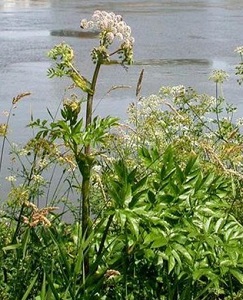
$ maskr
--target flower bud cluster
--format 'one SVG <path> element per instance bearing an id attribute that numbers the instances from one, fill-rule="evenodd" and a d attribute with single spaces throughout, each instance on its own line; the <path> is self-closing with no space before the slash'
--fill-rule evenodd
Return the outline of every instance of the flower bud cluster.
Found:
<path id="1" fill-rule="evenodd" d="M 213 70 L 212 74 L 209 76 L 209 80 L 213 81 L 213 82 L 222 84 L 224 81 L 228 80 L 229 76 L 226 71 L 222 70 Z"/>
<path id="2" fill-rule="evenodd" d="M 118 52 L 123 60 L 123 62 L 131 63 L 132 62 L 134 38 L 131 35 L 131 28 L 122 20 L 122 16 L 114 14 L 113 12 L 109 12 L 96 10 L 92 16 L 90 21 L 83 19 L 81 22 L 81 28 L 91 30 L 98 30 L 100 33 L 100 46 L 107 48 L 113 43 L 115 39 L 121 43 Z"/>
<path id="3" fill-rule="evenodd" d="M 241 62 L 236 66 L 236 72 L 235 74 L 239 76 L 239 80 L 238 78 L 237 80 L 240 85 L 243 83 L 243 46 L 240 46 L 236 48 L 235 51 L 235 52 L 239 54 L 241 58 Z"/>
<path id="4" fill-rule="evenodd" d="M 81 107 L 81 103 L 77 98 L 73 96 L 71 99 L 65 99 L 63 105 L 65 108 L 75 114 L 79 114 Z"/>
<path id="5" fill-rule="evenodd" d="M 240 47 L 237 47 L 234 51 L 242 56 L 243 56 L 243 46 L 238 46 Z"/>
<path id="6" fill-rule="evenodd" d="M 8 127 L 7 124 L 0 124 L 0 136 L 6 136 L 7 135 L 7 131 Z"/>

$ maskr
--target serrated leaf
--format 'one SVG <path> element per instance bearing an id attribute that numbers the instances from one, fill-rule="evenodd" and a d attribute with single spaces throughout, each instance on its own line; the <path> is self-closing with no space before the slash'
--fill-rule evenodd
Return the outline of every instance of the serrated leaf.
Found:
<path id="1" fill-rule="evenodd" d="M 173 244 L 173 248 L 180 252 L 182 255 L 190 261 L 192 261 L 192 258 L 190 254 L 187 250 L 186 248 L 179 244 Z"/>
<path id="2" fill-rule="evenodd" d="M 230 273 L 242 284 L 243 284 L 243 274 L 239 271 L 235 269 L 230 269 Z"/>
<path id="3" fill-rule="evenodd" d="M 196 156 L 194 157 L 190 157 L 190 158 L 184 170 L 185 175 L 186 173 L 187 179 L 192 178 L 196 175 L 194 174 L 190 174 L 195 171 L 195 167 L 197 167 L 196 171 L 197 169 L 198 171 L 198 157 Z"/>
<path id="4" fill-rule="evenodd" d="M 130 227 L 131 233 L 135 235 L 136 238 L 140 237 L 139 236 L 139 219 L 135 218 L 128 217 L 127 219 L 128 219 L 129 224 L 128 226 Z"/>
<path id="5" fill-rule="evenodd" d="M 206 232 L 208 232 L 210 228 L 211 223 L 213 219 L 211 216 L 209 219 L 208 217 L 208 219 L 204 225 L 204 228 Z"/>
<path id="6" fill-rule="evenodd" d="M 151 248 L 160 248 L 164 246 L 168 243 L 168 240 L 164 237 L 161 235 L 160 236 L 156 238 L 153 242 L 151 246 Z"/>
<path id="7" fill-rule="evenodd" d="M 231 239 L 231 235 L 232 235 L 234 231 L 234 227 L 233 229 L 232 227 L 228 229 L 225 233 L 225 237 L 226 241 L 229 241 Z"/>
<path id="8" fill-rule="evenodd" d="M 156 196 L 155 195 L 152 191 L 148 191 L 148 199 L 151 204 L 154 204 L 156 200 Z"/>
<path id="9" fill-rule="evenodd" d="M 32 289 L 36 282 L 38 277 L 38 273 L 32 280 L 29 285 L 25 293 L 21 299 L 22 300 L 27 300 L 30 294 Z"/>
<path id="10" fill-rule="evenodd" d="M 182 264 L 182 263 L 179 255 L 175 249 L 172 249 L 171 253 L 174 257 L 176 261 L 179 265 L 180 267 Z"/>
<path id="11" fill-rule="evenodd" d="M 173 255 L 170 255 L 168 258 L 168 274 L 170 274 L 174 268 L 176 263 L 175 259 Z"/>
<path id="12" fill-rule="evenodd" d="M 21 245 L 23 244 L 18 243 L 20 244 L 14 244 L 3 247 L 2 249 L 4 252 L 7 251 L 11 250 L 15 250 L 23 246 Z"/>
<path id="13" fill-rule="evenodd" d="M 215 225 L 215 228 L 214 229 L 217 234 L 218 232 L 224 225 L 226 220 L 224 219 L 226 218 L 222 218 L 218 219 L 218 220 Z"/>
<path id="14" fill-rule="evenodd" d="M 139 200 L 141 200 L 142 197 L 147 193 L 147 189 L 146 189 L 144 190 L 143 190 L 139 192 L 135 195 L 132 197 L 132 199 L 129 204 L 129 208 L 132 209 L 135 207 Z"/>

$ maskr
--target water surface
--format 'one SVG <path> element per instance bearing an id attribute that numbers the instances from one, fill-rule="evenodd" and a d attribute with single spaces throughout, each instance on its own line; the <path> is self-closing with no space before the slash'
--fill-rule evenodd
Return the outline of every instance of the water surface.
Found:
<path id="1" fill-rule="evenodd" d="M 135 55 L 135 64 L 127 71 L 119 65 L 103 66 L 97 90 L 96 103 L 100 103 L 96 112 L 102 115 L 113 114 L 126 119 L 126 109 L 129 103 L 134 101 L 136 85 L 141 69 L 145 69 L 142 91 L 142 96 L 157 92 L 162 85 L 174 85 L 181 84 L 194 87 L 200 92 L 214 93 L 215 88 L 208 78 L 213 69 L 224 69 L 231 75 L 231 79 L 225 84 L 225 96 L 242 110 L 242 90 L 237 85 L 233 75 L 235 66 L 239 60 L 237 56 L 233 51 L 237 46 L 242 45 L 243 11 L 243 2 L 239 0 L 228 1 L 224 0 L 202 1 L 189 0 L 165 1 L 161 0 L 153 1 L 127 1 L 123 0 L 117 1 L 96 0 L 92 1 L 68 0 L 1 0 L 0 5 L 0 42 L 1 46 L 0 61 L 0 112 L 9 109 L 11 99 L 19 93 L 29 91 L 33 94 L 21 102 L 16 109 L 12 125 L 12 134 L 19 142 L 27 138 L 24 126 L 32 115 L 43 118 L 47 117 L 46 106 L 54 112 L 63 97 L 64 89 L 68 82 L 61 80 L 51 80 L 47 78 L 46 73 L 50 63 L 46 53 L 56 44 L 66 40 L 76 51 L 78 67 L 86 77 L 90 77 L 94 69 L 89 56 L 90 51 L 98 42 L 95 34 L 83 33 L 79 27 L 81 18 L 89 18 L 95 9 L 113 11 L 123 15 L 124 19 L 132 28 L 136 42 L 134 51 Z M 107 95 L 107 91 L 114 85 L 128 85 L 132 88 L 121 90 L 115 90 Z M 2 123 L 5 116 L 1 116 Z"/>

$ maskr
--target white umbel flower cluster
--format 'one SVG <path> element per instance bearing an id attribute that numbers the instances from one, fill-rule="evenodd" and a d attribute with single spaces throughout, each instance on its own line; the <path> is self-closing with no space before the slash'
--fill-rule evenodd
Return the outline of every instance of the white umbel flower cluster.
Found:
<path id="1" fill-rule="evenodd" d="M 237 47 L 234 51 L 239 54 L 242 55 L 243 55 L 243 46 L 238 46 L 240 47 Z"/>
<path id="2" fill-rule="evenodd" d="M 122 20 L 122 16 L 120 15 L 116 15 L 115 13 L 111 12 L 102 11 L 96 10 L 92 16 L 90 21 L 83 19 L 81 22 L 81 28 L 86 29 L 98 30 L 99 31 L 105 35 L 106 41 L 107 42 L 112 43 L 114 39 L 115 38 L 126 43 L 128 45 L 133 45 L 134 41 L 134 39 L 131 35 L 131 28 Z"/>
<path id="3" fill-rule="evenodd" d="M 133 54 L 133 49 L 134 39 L 131 34 L 131 27 L 126 24 L 123 20 L 121 15 L 116 15 L 115 13 L 111 12 L 96 10 L 89 21 L 86 19 L 81 20 L 81 28 L 89 30 L 96 30 L 100 32 L 100 47 L 104 47 L 106 49 L 116 40 L 121 43 L 118 50 L 114 53 L 122 54 L 123 62 L 131 63 Z M 99 52 L 104 51 L 104 49 L 95 49 Z"/>

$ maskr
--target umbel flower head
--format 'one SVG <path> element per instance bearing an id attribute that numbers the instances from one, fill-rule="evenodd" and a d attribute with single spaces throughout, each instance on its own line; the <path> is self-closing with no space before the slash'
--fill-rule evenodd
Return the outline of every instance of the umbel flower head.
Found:
<path id="1" fill-rule="evenodd" d="M 133 59 L 133 49 L 134 39 L 131 35 L 131 28 L 123 20 L 121 15 L 117 15 L 112 12 L 109 12 L 96 10 L 89 21 L 86 19 L 81 20 L 81 28 L 91 30 L 98 30 L 100 33 L 100 47 L 96 48 L 92 51 L 92 57 L 94 61 L 101 59 L 109 61 L 109 56 L 116 53 L 120 54 L 120 58 L 122 58 L 122 63 L 126 63 L 131 64 Z M 108 47 L 112 44 L 116 40 L 120 43 L 119 47 L 116 51 L 109 55 L 107 52 Z"/>
<path id="2" fill-rule="evenodd" d="M 229 76 L 226 72 L 227 71 L 221 70 L 213 70 L 212 74 L 210 75 L 209 80 L 213 81 L 213 82 L 222 84 L 224 81 L 228 80 Z"/>
<path id="3" fill-rule="evenodd" d="M 238 46 L 240 47 L 237 47 L 234 51 L 242 56 L 243 56 L 243 46 Z"/>

